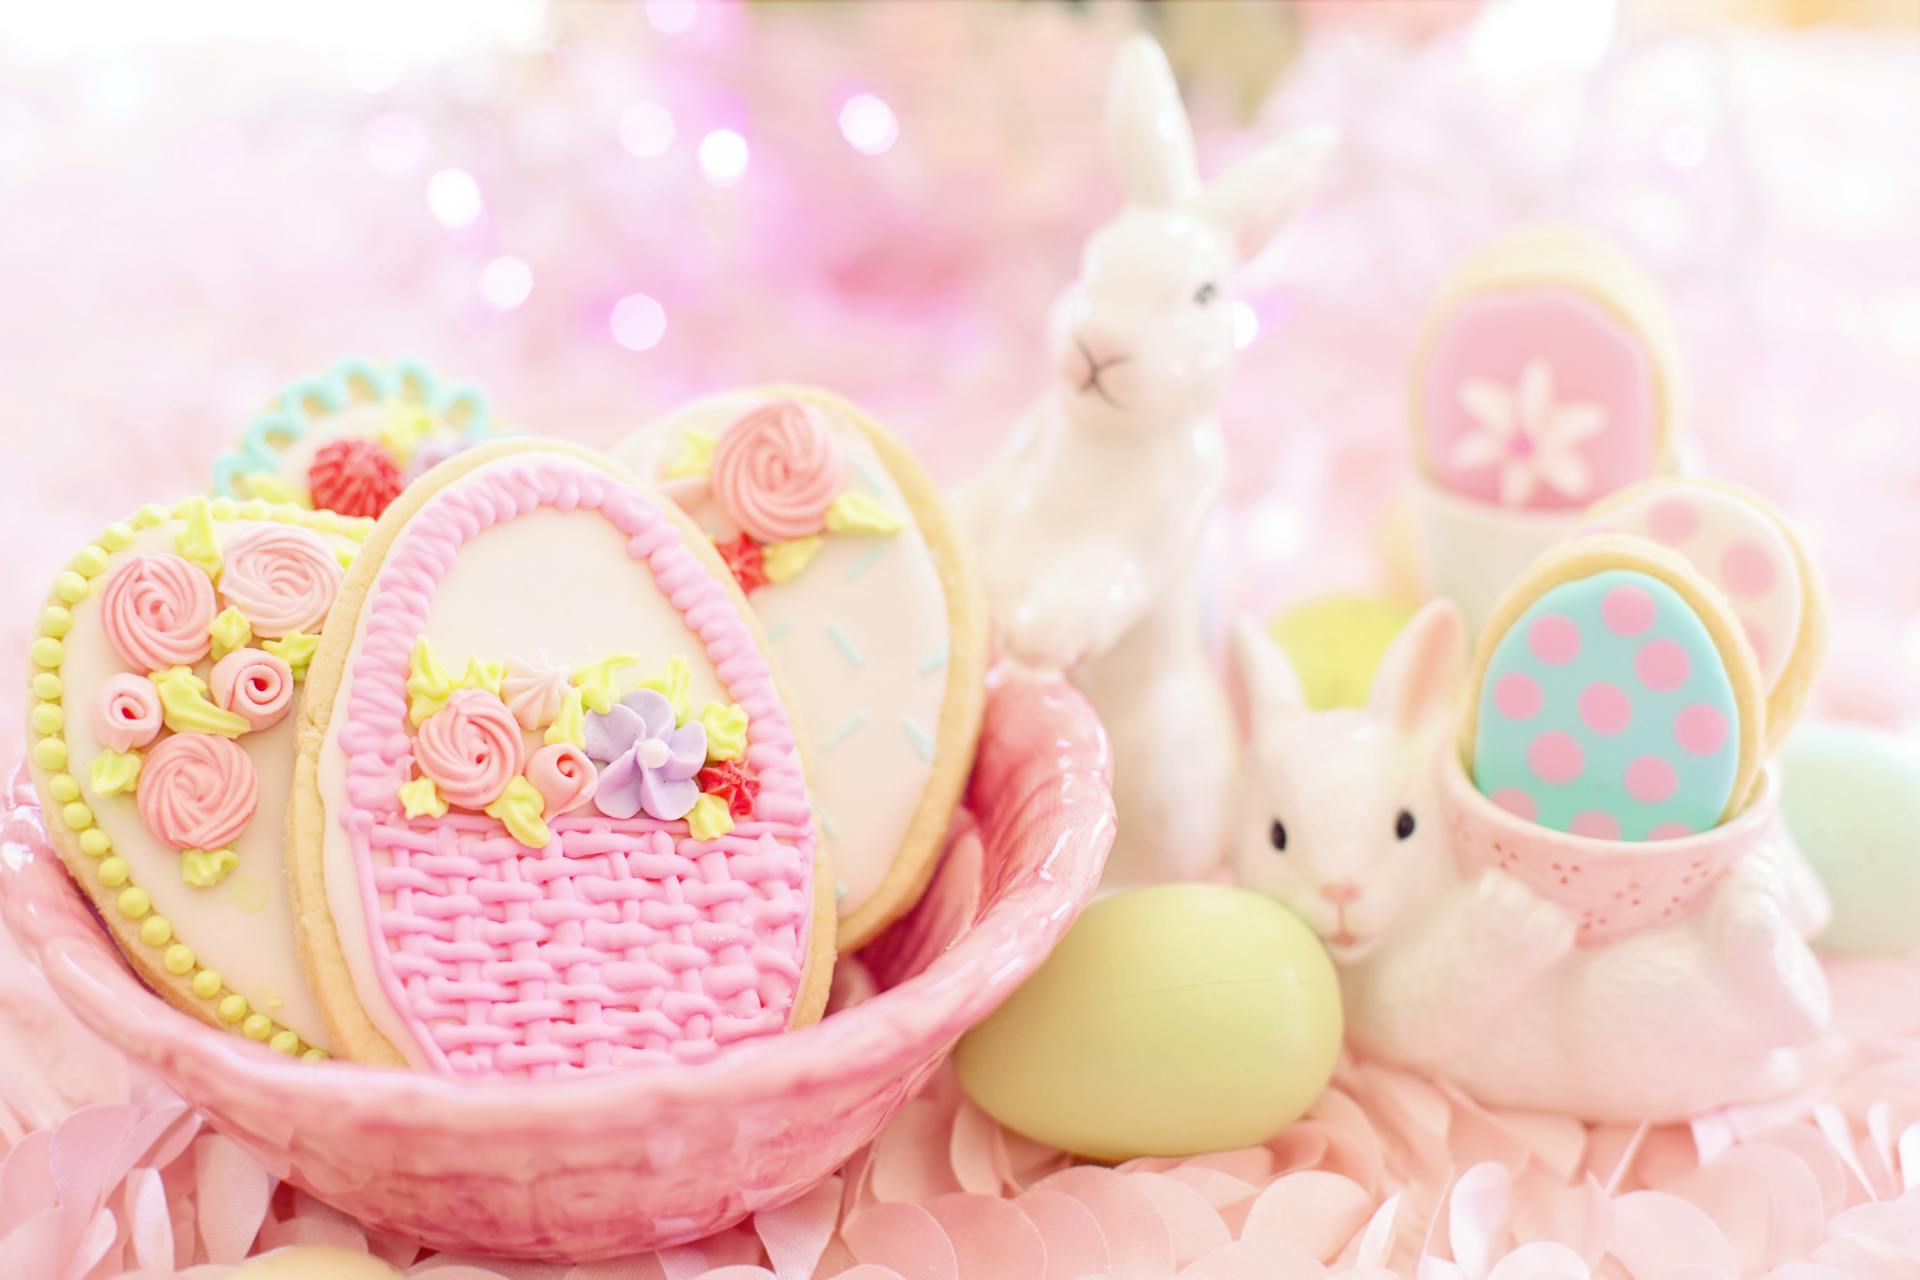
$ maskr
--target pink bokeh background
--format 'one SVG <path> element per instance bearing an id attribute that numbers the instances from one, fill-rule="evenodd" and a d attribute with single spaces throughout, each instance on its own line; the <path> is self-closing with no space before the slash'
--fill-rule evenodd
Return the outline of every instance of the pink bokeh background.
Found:
<path id="1" fill-rule="evenodd" d="M 754 379 L 816 380 L 868 404 L 950 481 L 968 474 L 1045 385 L 1044 308 L 1075 268 L 1080 238 L 1114 207 L 1099 126 L 1110 50 L 1141 21 L 1156 22 L 1181 72 L 1210 169 L 1293 124 L 1333 122 L 1343 141 L 1326 193 L 1239 289 L 1256 323 L 1225 411 L 1234 475 L 1219 573 L 1234 608 L 1263 610 L 1325 590 L 1384 586 L 1408 469 L 1405 375 L 1426 301 L 1459 257 L 1523 221 L 1578 220 L 1644 261 L 1673 299 L 1694 391 L 1690 454 L 1714 473 L 1758 487 L 1795 515 L 1830 578 L 1839 622 L 1818 709 L 1904 725 L 1920 705 L 1920 304 L 1920 40 L 1912 25 L 1874 31 L 1662 23 L 1658 6 L 1547 3 L 1320 5 L 704 5 L 651 3 L 433 6 L 217 7 L 42 5 L 0 17 L 0 442 L 5 446 L 0 644 L 19 654 L 53 573 L 88 535 L 146 501 L 190 493 L 275 388 L 345 352 L 422 358 L 448 376 L 481 382 L 513 425 L 604 445 L 680 399 Z M 1879 1011 L 1862 1023 L 1871 1061 L 1827 1096 L 1698 1134 L 1578 1135 L 1530 1119 L 1492 1121 L 1415 1083 L 1350 1074 L 1309 1135 L 1229 1158 L 1187 1176 L 1229 1234 L 1325 1215 L 1348 1191 L 1328 1182 L 1273 1195 L 1291 1170 L 1334 1172 L 1359 1188 L 1372 1215 L 1402 1188 L 1443 1275 L 1485 1276 L 1524 1237 L 1679 1241 L 1672 1251 L 1607 1264 L 1638 1277 L 1670 1261 L 1747 1274 L 1832 1244 L 1849 1258 L 1912 1247 L 1920 1147 L 1920 1035 Z M 215 1138 L 161 1134 L 172 1103 L 39 1002 L 33 974 L 0 950 L 0 1151 L 56 1124 L 139 1127 L 154 1143 L 112 1189 L 126 1222 L 189 1217 L 226 1252 L 357 1232 L 264 1183 Z M 896 1203 L 881 1240 L 980 1240 L 1006 1223 L 933 1196 L 1013 1192 L 1034 1156 L 938 1090 L 839 1187 L 847 1207 Z M 1143 1194 L 1188 1246 L 1213 1237 L 1190 1200 L 1161 1185 L 1112 1191 L 1092 1176 L 1060 1190 L 1101 1224 L 1121 1224 Z M 689 1276 L 717 1263 L 770 1261 L 785 1220 L 719 1249 L 606 1274 Z M 0 758 L 19 752 L 22 688 L 0 684 Z M 842 1234 L 815 1248 L 826 1199 L 800 1224 L 813 1260 L 856 1258 Z M 1761 1131 L 1782 1135 L 1711 1175 L 1692 1166 Z M 1042 1198 L 1047 1233 L 1084 1227 L 1082 1216 Z M 1328 1258 L 1359 1267 L 1366 1215 Z M 1152 1244 L 1139 1275 L 1193 1261 Z"/>

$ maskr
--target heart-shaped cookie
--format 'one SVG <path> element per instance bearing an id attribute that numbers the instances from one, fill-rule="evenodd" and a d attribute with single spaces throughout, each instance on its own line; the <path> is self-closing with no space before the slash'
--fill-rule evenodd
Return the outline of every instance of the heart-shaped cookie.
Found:
<path id="1" fill-rule="evenodd" d="M 586 450 L 528 442 L 485 445 L 438 468 L 388 510 L 343 589 L 304 702 L 290 854 L 301 946 L 340 1055 L 467 1077 L 542 1076 L 708 1056 L 724 1044 L 817 1019 L 824 1004 L 833 956 L 831 875 L 821 869 L 804 764 L 785 697 L 751 613 L 717 555 L 673 507 Z"/>
<path id="2" fill-rule="evenodd" d="M 350 561 L 373 524 L 291 507 L 201 497 L 170 507 L 151 506 L 102 532 L 57 578 L 31 650 L 30 761 L 57 849 L 136 971 L 176 1007 L 289 1053 L 319 1053 L 329 1046 L 326 1027 L 297 958 L 285 870 L 284 841 L 293 767 L 297 692 Z"/>
<path id="3" fill-rule="evenodd" d="M 795 691 L 796 709 L 817 747 L 814 796 L 835 870 L 841 948 L 856 948 L 919 900 L 969 771 L 984 702 L 987 620 L 978 585 L 934 487 L 908 451 L 852 404 L 819 390 L 796 387 L 747 390 L 698 401 L 647 427 L 619 448 L 618 457 L 672 497 L 714 542 L 743 586 Z"/>

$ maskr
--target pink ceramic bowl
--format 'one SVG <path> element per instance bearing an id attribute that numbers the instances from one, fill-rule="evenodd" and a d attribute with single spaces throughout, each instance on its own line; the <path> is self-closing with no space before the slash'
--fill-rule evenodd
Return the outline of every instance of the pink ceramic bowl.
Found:
<path id="1" fill-rule="evenodd" d="M 156 1073 L 270 1170 L 367 1224 L 441 1250 L 585 1261 L 686 1242 L 800 1195 L 866 1143 L 931 1074 L 959 1036 L 997 1006 L 1040 964 L 1092 893 L 1114 837 L 1106 740 L 1089 705 L 1062 682 L 996 671 L 967 803 L 977 827 L 961 830 L 921 906 L 861 953 L 881 993 L 798 1033 L 734 1045 L 706 1065 L 660 1067 L 566 1082 L 471 1083 L 344 1064 L 302 1064 L 191 1020 L 148 992 L 127 970 L 48 847 L 31 789 L 17 779 L 0 849 L 0 914 L 55 988 L 91 1028 Z"/>
<path id="2" fill-rule="evenodd" d="M 1638 842 L 1603 840 L 1559 831 L 1519 818 L 1491 801 L 1474 787 L 1457 752 L 1447 751 L 1441 766 L 1441 805 L 1458 864 L 1469 873 L 1497 865 L 1543 897 L 1558 902 L 1579 917 L 1579 943 L 1592 946 L 1682 917 L 1700 904 L 1708 888 L 1734 863 L 1770 838 L 1778 808 L 1778 790 L 1772 768 L 1766 770 L 1747 805 L 1726 822 L 1710 830 L 1680 839 Z"/>

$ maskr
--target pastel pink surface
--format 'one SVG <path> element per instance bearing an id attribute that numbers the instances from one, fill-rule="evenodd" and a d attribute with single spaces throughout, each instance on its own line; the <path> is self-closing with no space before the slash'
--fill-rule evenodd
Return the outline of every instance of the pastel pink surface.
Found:
<path id="1" fill-rule="evenodd" d="M 187 1018 L 148 993 L 123 966 L 49 847 L 30 786 L 16 783 L 0 856 L 0 914 L 59 996 L 88 1026 L 181 1093 L 268 1170 L 378 1230 L 441 1249 L 592 1260 L 693 1240 L 801 1195 L 871 1139 L 934 1070 L 958 1036 L 996 1007 L 1038 965 L 1093 891 L 1113 835 L 1104 735 L 1082 697 L 1061 683 L 1006 671 L 995 675 L 969 795 L 981 852 L 981 906 L 948 950 L 914 943 L 923 928 L 952 928 L 932 895 L 871 948 L 879 994 L 804 1031 L 732 1045 L 699 1067 L 676 1064 L 568 1081 L 469 1082 L 344 1064 L 304 1065 Z"/>
<path id="2" fill-rule="evenodd" d="M 1537 487 L 1527 507 L 1575 510 L 1650 473 L 1656 456 L 1659 406 L 1656 373 L 1642 340 L 1612 312 L 1591 298 L 1568 290 L 1521 289 L 1473 297 L 1459 304 L 1443 323 L 1428 352 L 1424 386 L 1420 387 L 1427 465 L 1443 489 L 1489 504 L 1498 504 L 1499 466 L 1461 467 L 1453 459 L 1459 444 L 1482 429 L 1460 403 L 1461 387 L 1477 380 L 1515 389 L 1528 362 L 1542 360 L 1551 368 L 1555 404 L 1582 403 L 1597 406 L 1605 416 L 1602 430 L 1577 448 L 1588 472 L 1588 484 L 1578 496 L 1565 495 L 1544 484 Z"/>
<path id="3" fill-rule="evenodd" d="M 725 585 L 690 549 L 654 499 L 574 457 L 531 455 L 481 469 L 436 494 L 405 524 L 380 569 L 349 676 L 338 743 L 346 758 L 346 809 L 327 818 L 348 832 L 378 980 L 418 1054 L 436 1069 L 467 1077 L 585 1071 L 705 1058 L 727 1043 L 783 1031 L 791 1020 L 810 948 L 815 834 L 795 736 L 766 658 Z M 695 840 L 684 822 L 581 814 L 556 818 L 545 848 L 526 849 L 495 818 L 467 812 L 409 819 L 397 796 L 415 763 L 457 804 L 479 809 L 499 794 L 523 763 L 521 729 L 503 702 L 484 690 L 460 689 L 408 739 L 409 658 L 430 617 L 439 584 L 469 539 L 541 509 L 569 510 L 605 520 L 625 535 L 627 554 L 673 606 L 748 719 L 747 758 L 761 784 L 753 812 L 717 840 Z M 475 732 L 495 746 L 490 752 L 472 750 Z"/>
<path id="4" fill-rule="evenodd" d="M 1620 842 L 1606 837 L 1612 817 L 1598 812 L 1580 815 L 1572 832 L 1556 831 L 1525 820 L 1532 800 L 1520 792 L 1484 797 L 1474 788 L 1456 752 L 1447 752 L 1441 766 L 1441 810 L 1451 834 L 1456 857 L 1467 874 L 1497 866 L 1578 916 L 1580 944 L 1593 945 L 1682 917 L 1695 908 L 1719 875 L 1763 840 L 1786 838 L 1777 820 L 1778 794 L 1772 771 L 1765 772 L 1759 794 L 1734 818 L 1702 834 L 1656 831 L 1647 842 Z M 1639 783 L 1650 790 L 1673 782 L 1670 767 L 1663 779 L 1649 775 Z M 1645 761 L 1637 761 L 1629 768 L 1629 785 L 1634 785 L 1635 771 Z"/>

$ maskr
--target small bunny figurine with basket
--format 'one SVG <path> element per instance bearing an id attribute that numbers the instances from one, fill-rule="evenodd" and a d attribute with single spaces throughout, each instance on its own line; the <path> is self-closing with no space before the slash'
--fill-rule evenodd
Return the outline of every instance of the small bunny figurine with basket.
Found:
<path id="1" fill-rule="evenodd" d="M 1457 606 L 1436 600 L 1389 647 L 1366 708 L 1310 713 L 1287 657 L 1258 627 L 1243 623 L 1235 641 L 1253 724 L 1233 855 L 1240 881 L 1286 902 L 1322 936 L 1341 971 L 1350 1037 L 1363 1054 L 1419 1068 L 1456 1083 L 1483 1102 L 1623 1122 L 1674 1120 L 1717 1106 L 1776 1096 L 1799 1085 L 1804 1068 L 1799 1049 L 1822 1034 L 1829 1018 L 1825 977 L 1803 937 L 1821 914 L 1819 895 L 1765 797 L 1718 831 L 1746 846 L 1684 913 L 1594 939 L 1576 915 L 1498 865 L 1464 872 L 1454 742 L 1464 670 L 1464 626 Z M 1624 858 L 1661 856 L 1657 845 L 1614 845 Z"/>
<path id="2" fill-rule="evenodd" d="M 1230 375 L 1235 351 L 1232 314 L 1224 289 L 1229 272 L 1264 249 L 1314 188 L 1328 140 L 1305 134 L 1262 149 L 1212 186 L 1199 182 L 1193 139 L 1170 68 L 1157 44 L 1143 34 L 1122 48 L 1113 75 L 1108 121 L 1129 204 L 1087 242 L 1081 276 L 1052 313 L 1059 380 L 962 500 L 1004 649 L 1029 665 L 1066 670 L 1097 706 L 1113 740 L 1118 837 L 1107 871 L 1110 885 L 1200 876 L 1220 862 L 1235 755 L 1231 713 L 1210 658 L 1194 580 L 1198 549 L 1224 478 L 1224 449 L 1215 410 Z"/>

